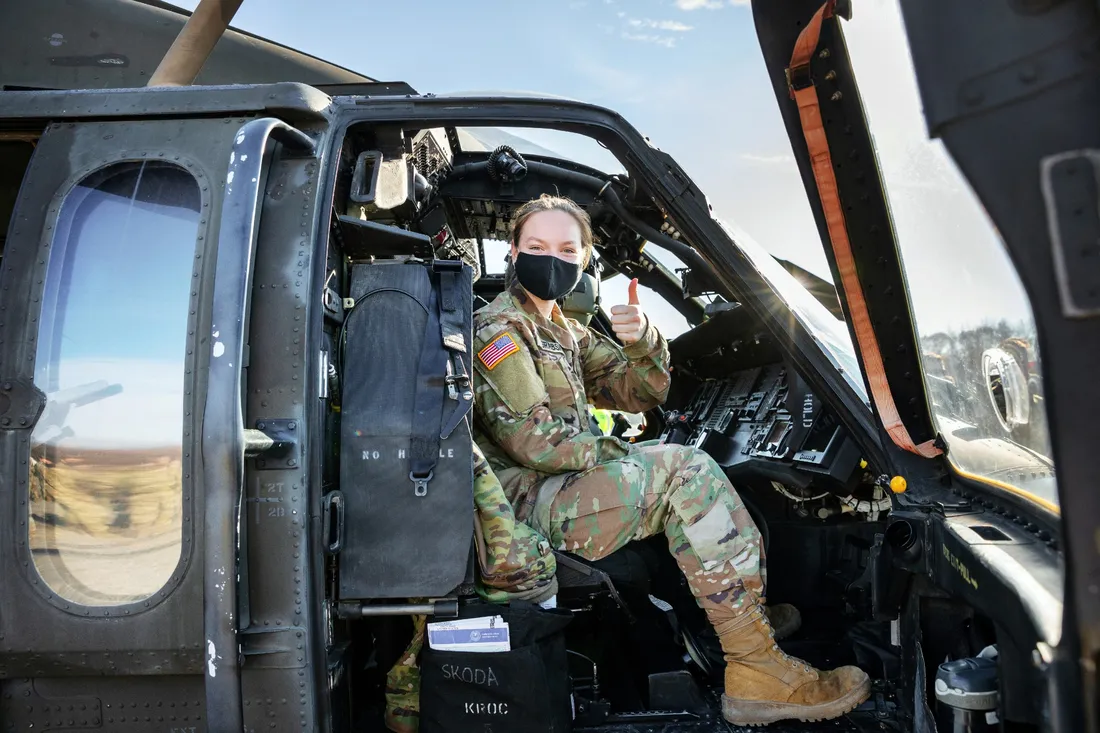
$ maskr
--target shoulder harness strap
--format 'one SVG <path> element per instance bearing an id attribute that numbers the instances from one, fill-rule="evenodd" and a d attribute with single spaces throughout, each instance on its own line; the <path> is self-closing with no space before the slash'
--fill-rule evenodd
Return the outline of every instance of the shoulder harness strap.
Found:
<path id="1" fill-rule="evenodd" d="M 819 99 L 810 70 L 811 60 L 817 48 L 823 21 L 834 16 L 836 0 L 827 0 L 798 37 L 786 75 L 791 95 L 797 105 L 832 246 L 874 402 L 887 433 L 898 447 L 924 457 L 935 457 L 943 452 L 930 441 L 915 445 L 899 415 L 886 376 L 883 362 L 855 265 L 821 113 Z"/>
<path id="2" fill-rule="evenodd" d="M 460 309 L 463 300 L 457 292 L 458 275 L 461 271 L 461 263 L 435 261 L 427 271 L 432 284 L 428 305 L 428 318 L 419 361 L 414 400 L 414 416 L 410 455 L 410 479 L 413 483 L 415 496 L 425 496 L 437 462 L 442 438 L 446 439 L 466 416 L 472 406 L 473 396 L 470 378 L 462 357 L 468 351 L 464 330 L 466 318 Z M 442 419 L 446 398 L 457 403 L 448 418 Z"/>

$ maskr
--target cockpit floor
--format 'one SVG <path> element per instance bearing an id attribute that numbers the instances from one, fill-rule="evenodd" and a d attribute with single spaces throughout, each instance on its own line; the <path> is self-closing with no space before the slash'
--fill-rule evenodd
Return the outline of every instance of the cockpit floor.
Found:
<path id="1" fill-rule="evenodd" d="M 574 733 L 852 733 L 902 733 L 905 729 L 897 722 L 892 700 L 885 694 L 881 683 L 874 683 L 870 699 L 847 715 L 837 719 L 815 722 L 783 721 L 764 726 L 737 726 L 726 723 L 719 714 L 721 689 L 715 688 L 708 692 L 714 711 L 714 715 L 693 720 L 683 720 L 683 714 L 678 715 L 679 720 L 660 720 L 660 714 L 648 713 L 618 715 L 615 719 L 598 726 L 573 728 Z"/>
<path id="2" fill-rule="evenodd" d="M 667 723 L 668 724 L 640 723 L 607 724 L 597 728 L 573 728 L 577 733 L 584 731 L 598 731 L 605 733 L 816 733 L 900 733 L 902 729 L 896 723 L 890 722 L 884 723 L 871 717 L 857 716 L 853 714 L 841 720 L 824 721 L 813 723 L 794 721 L 784 721 L 761 727 L 748 727 L 732 726 L 721 720 Z"/>
<path id="3" fill-rule="evenodd" d="M 874 623 L 852 624 L 845 622 L 834 609 L 805 607 L 803 614 L 803 626 L 795 636 L 779 643 L 785 652 L 803 659 L 819 668 L 829 669 L 846 664 L 859 664 L 872 675 L 872 690 L 869 699 L 847 715 L 837 719 L 815 722 L 783 721 L 764 726 L 732 726 L 721 718 L 721 680 L 717 680 L 704 691 L 712 714 L 691 719 L 683 712 L 666 714 L 646 712 L 620 714 L 599 725 L 572 728 L 578 733 L 823 733 L 901 733 L 909 729 L 899 721 L 894 688 L 883 679 L 888 678 L 896 650 L 889 646 L 887 625 Z"/>

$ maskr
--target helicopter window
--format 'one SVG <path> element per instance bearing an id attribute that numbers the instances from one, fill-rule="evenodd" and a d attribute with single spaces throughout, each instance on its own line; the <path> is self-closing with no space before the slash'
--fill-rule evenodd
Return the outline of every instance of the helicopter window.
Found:
<path id="1" fill-rule="evenodd" d="M 32 434 L 29 539 L 36 570 L 51 590 L 66 599 L 87 606 L 112 606 L 146 599 L 164 586 L 180 562 L 183 531 L 183 482 L 184 384 L 188 318 L 202 198 L 196 180 L 180 167 L 150 162 L 126 162 L 99 170 L 72 189 L 59 212 L 44 291 L 34 381 L 47 397 L 47 406 Z"/>
<path id="2" fill-rule="evenodd" d="M 896 3 L 868 4 L 844 29 L 871 129 L 876 131 L 875 140 L 908 284 L 912 308 L 922 348 L 922 359 L 933 415 L 949 447 L 948 458 L 960 472 L 1030 499 L 1055 510 L 1058 501 L 1050 438 L 1046 425 L 1040 357 L 1031 305 L 996 229 L 940 141 L 928 139 L 901 14 Z"/>
<path id="3" fill-rule="evenodd" d="M 642 305 L 647 316 L 666 338 L 670 340 L 689 330 L 691 326 L 687 319 L 660 295 L 648 287 L 639 284 L 637 291 Z M 609 313 L 612 306 L 628 302 L 628 288 L 630 279 L 621 274 L 616 274 L 602 282 L 600 286 L 601 304 L 604 311 Z"/>
<path id="4" fill-rule="evenodd" d="M 510 250 L 510 242 L 492 239 L 484 239 L 482 245 L 486 267 L 486 274 L 497 274 L 501 275 L 506 272 L 507 264 L 506 258 Z"/>
<path id="5" fill-rule="evenodd" d="M 538 128 L 459 127 L 456 131 L 461 150 L 465 152 L 489 152 L 502 145 L 507 145 L 522 155 L 542 156 L 570 161 L 596 169 L 606 174 L 621 174 L 626 172 L 619 160 L 596 140 L 581 134 L 549 129 Z"/>

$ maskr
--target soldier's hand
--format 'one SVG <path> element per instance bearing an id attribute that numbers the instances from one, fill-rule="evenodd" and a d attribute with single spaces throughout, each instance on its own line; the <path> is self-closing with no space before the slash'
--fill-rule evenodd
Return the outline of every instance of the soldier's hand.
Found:
<path id="1" fill-rule="evenodd" d="M 638 279 L 634 278 L 630 283 L 628 289 L 628 305 L 617 305 L 611 308 L 611 321 L 614 332 L 625 346 L 639 341 L 647 328 L 647 318 L 641 309 L 637 294 Z"/>

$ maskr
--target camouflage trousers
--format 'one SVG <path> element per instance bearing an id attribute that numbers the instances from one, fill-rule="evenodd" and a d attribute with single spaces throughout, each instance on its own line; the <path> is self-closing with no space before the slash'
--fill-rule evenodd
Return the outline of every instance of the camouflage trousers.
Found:
<path id="1" fill-rule="evenodd" d="M 528 521 L 548 538 L 555 548 L 592 560 L 603 558 L 631 541 L 647 538 L 663 532 L 698 604 L 705 611 L 726 617 L 743 603 L 746 588 L 763 597 L 766 580 L 765 559 L 761 536 L 752 518 L 724 473 L 709 455 L 692 447 L 650 441 L 633 445 L 629 455 L 584 471 L 550 477 L 540 484 L 535 508 Z"/>

